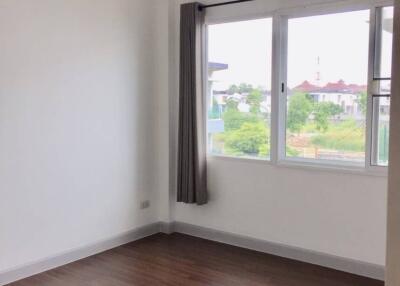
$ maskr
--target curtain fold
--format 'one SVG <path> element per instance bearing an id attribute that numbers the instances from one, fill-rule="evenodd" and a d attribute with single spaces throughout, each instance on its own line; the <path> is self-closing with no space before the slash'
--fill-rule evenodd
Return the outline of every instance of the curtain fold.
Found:
<path id="1" fill-rule="evenodd" d="M 199 9 L 200 3 L 190 3 L 181 5 L 180 30 L 180 56 L 179 111 L 178 168 L 178 190 L 177 201 L 192 204 L 202 205 L 208 202 L 207 189 L 206 150 L 206 144 L 205 127 L 206 123 L 205 114 L 205 102 L 203 94 L 202 57 L 202 53 L 204 38 L 204 12 Z"/>

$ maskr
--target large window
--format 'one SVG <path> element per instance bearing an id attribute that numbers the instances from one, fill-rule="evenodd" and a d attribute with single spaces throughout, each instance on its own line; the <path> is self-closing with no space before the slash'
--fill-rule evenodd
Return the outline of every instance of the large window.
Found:
<path id="1" fill-rule="evenodd" d="M 393 24 L 393 7 L 375 5 L 365 2 L 365 8 L 356 10 L 351 6 L 347 11 L 344 3 L 339 9 L 332 5 L 310 10 L 304 9 L 280 11 L 272 18 L 207 25 L 207 129 L 209 153 L 215 155 L 256 158 L 288 163 L 363 168 L 373 171 L 388 165 L 392 44 Z"/>
<path id="2" fill-rule="evenodd" d="M 271 115 L 271 70 L 272 48 L 272 19 L 265 19 L 212 25 L 208 25 L 208 122 L 207 126 L 208 132 L 208 147 L 210 153 L 232 156 L 266 158 L 270 157 Z"/>

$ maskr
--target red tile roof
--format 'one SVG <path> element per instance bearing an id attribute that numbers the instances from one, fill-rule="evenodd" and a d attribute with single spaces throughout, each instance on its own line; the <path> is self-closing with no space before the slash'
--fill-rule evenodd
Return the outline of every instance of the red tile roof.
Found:
<path id="1" fill-rule="evenodd" d="M 296 91 L 305 92 L 310 92 L 315 91 L 320 89 L 321 88 L 317 86 L 312 84 L 306 80 L 301 84 L 297 86 L 292 90 Z"/>
<path id="2" fill-rule="evenodd" d="M 342 80 L 337 81 L 339 82 L 333 83 L 327 83 L 325 86 L 321 87 L 314 85 L 307 81 L 305 81 L 301 84 L 297 86 L 293 89 L 294 91 L 307 92 L 307 93 L 311 92 L 315 92 L 315 93 L 319 92 L 332 93 L 336 92 L 341 93 L 347 93 L 356 94 L 367 90 L 367 86 L 365 85 L 350 84 L 348 85 Z"/>

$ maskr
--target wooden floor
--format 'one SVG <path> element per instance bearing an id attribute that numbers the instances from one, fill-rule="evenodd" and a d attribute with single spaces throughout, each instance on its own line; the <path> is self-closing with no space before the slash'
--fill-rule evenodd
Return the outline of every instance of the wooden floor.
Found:
<path id="1" fill-rule="evenodd" d="M 12 284 L 14 286 L 52 286 L 93 285 L 100 286 L 104 285 L 121 286 L 133 285 L 138 286 L 145 285 L 198 286 L 203 285 L 224 286 L 318 286 L 382 286 L 383 282 L 373 280 L 329 269 L 261 253 L 178 234 L 167 235 L 158 234 L 141 240 L 91 257 Z"/>

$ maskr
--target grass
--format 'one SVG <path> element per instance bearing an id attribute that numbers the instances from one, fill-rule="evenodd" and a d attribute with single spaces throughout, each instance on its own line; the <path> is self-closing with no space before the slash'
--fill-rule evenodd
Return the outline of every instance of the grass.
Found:
<path id="1" fill-rule="evenodd" d="M 328 131 L 315 136 L 311 139 L 313 145 L 321 148 L 330 149 L 341 151 L 361 152 L 365 151 L 365 126 L 353 120 L 347 120 L 335 125 L 333 124 L 329 127 Z"/>

